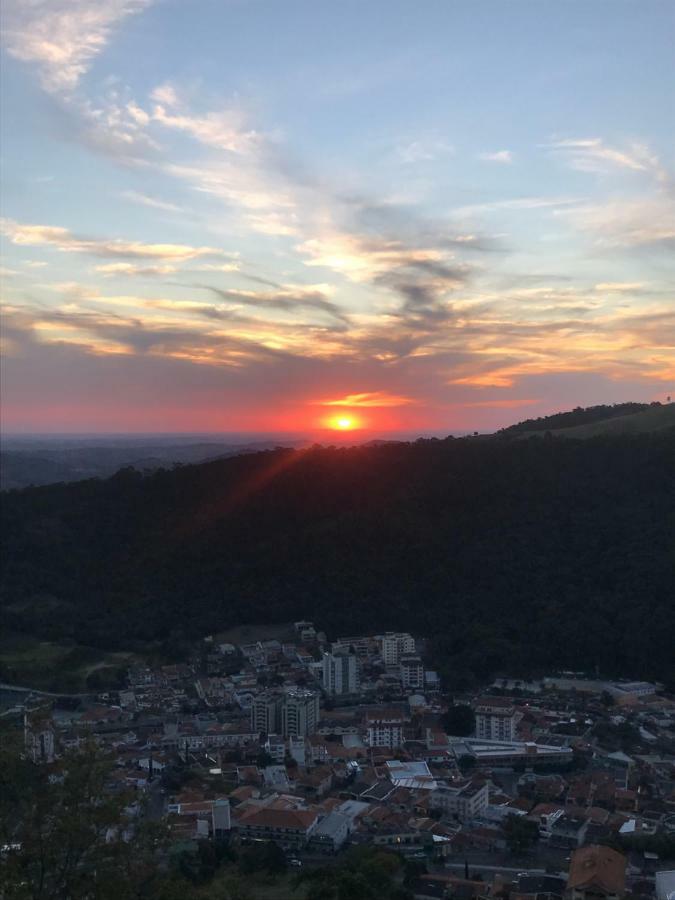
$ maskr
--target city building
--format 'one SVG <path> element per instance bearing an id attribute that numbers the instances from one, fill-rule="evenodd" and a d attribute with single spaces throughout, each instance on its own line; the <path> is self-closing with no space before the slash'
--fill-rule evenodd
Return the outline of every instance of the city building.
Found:
<path id="1" fill-rule="evenodd" d="M 656 872 L 655 879 L 656 896 L 657 900 L 673 900 L 675 897 L 675 870 L 665 870 Z"/>
<path id="2" fill-rule="evenodd" d="M 557 767 L 572 764 L 573 752 L 570 747 L 539 744 L 532 742 L 517 742 L 491 741 L 467 738 L 452 743 L 451 748 L 457 760 L 464 756 L 469 756 L 475 759 L 476 765 L 487 766 L 497 769 L 505 769 L 524 765 L 526 769 L 553 766 Z"/>
<path id="3" fill-rule="evenodd" d="M 517 711 L 510 701 L 502 698 L 483 698 L 476 705 L 474 709 L 476 718 L 476 737 L 487 740 L 504 741 L 513 741 L 516 736 Z"/>
<path id="4" fill-rule="evenodd" d="M 403 633 L 387 632 L 380 638 L 381 648 L 381 655 L 386 666 L 394 666 L 399 665 L 402 656 L 414 654 L 416 650 L 414 638 L 408 633 Z"/>
<path id="5" fill-rule="evenodd" d="M 253 697 L 251 705 L 251 729 L 254 733 L 267 735 L 280 733 L 282 724 L 281 712 L 284 700 L 283 695 L 279 693 L 263 692 Z"/>
<path id="6" fill-rule="evenodd" d="M 626 858 L 621 854 L 607 846 L 591 845 L 576 849 L 572 854 L 570 863 L 566 894 L 569 900 L 620 900 L 624 896 L 625 884 Z"/>
<path id="7" fill-rule="evenodd" d="M 240 837 L 253 840 L 271 840 L 278 844 L 285 849 L 301 849 L 305 847 L 318 822 L 318 813 L 316 809 L 281 809 L 266 807 L 249 810 L 238 820 L 237 825 Z"/>
<path id="8" fill-rule="evenodd" d="M 331 644 L 331 649 L 333 653 L 343 650 L 355 653 L 359 656 L 367 656 L 372 654 L 377 647 L 377 644 L 373 638 L 368 636 L 359 636 L 357 637 L 349 637 L 341 638 Z"/>
<path id="9" fill-rule="evenodd" d="M 383 747 L 392 749 L 400 747 L 403 743 L 403 735 L 404 719 L 402 714 L 395 711 L 375 711 L 368 713 L 366 718 L 367 728 L 367 742 L 372 747 Z"/>
<path id="10" fill-rule="evenodd" d="M 54 726 L 50 708 L 46 707 L 40 707 L 30 710 L 26 710 L 24 714 L 24 745 L 29 758 L 35 763 L 50 763 L 54 761 L 55 755 L 55 737 Z"/>
<path id="11" fill-rule="evenodd" d="M 358 692 L 359 686 L 359 675 L 356 655 L 345 650 L 338 650 L 330 653 L 324 653 L 322 664 L 322 680 L 323 686 L 327 693 L 331 695 L 354 694 Z"/>
<path id="12" fill-rule="evenodd" d="M 284 696 L 281 712 L 281 730 L 284 737 L 305 737 L 316 732 L 319 719 L 319 695 L 313 691 L 302 689 L 295 689 L 287 692 Z"/>
<path id="13" fill-rule="evenodd" d="M 424 668 L 421 659 L 415 655 L 407 655 L 401 657 L 400 663 L 401 681 L 404 688 L 409 689 L 422 689 L 424 686 Z"/>
<path id="14" fill-rule="evenodd" d="M 487 783 L 470 782 L 460 785 L 440 785 L 430 794 L 430 803 L 432 808 L 440 810 L 443 815 L 453 817 L 463 822 L 477 818 L 487 807 L 489 803 L 489 789 Z"/>

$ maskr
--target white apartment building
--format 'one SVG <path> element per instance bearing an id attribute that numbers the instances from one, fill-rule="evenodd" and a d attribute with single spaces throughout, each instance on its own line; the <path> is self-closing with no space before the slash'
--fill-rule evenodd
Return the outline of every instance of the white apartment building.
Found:
<path id="1" fill-rule="evenodd" d="M 319 719 L 319 695 L 312 691 L 301 689 L 294 689 L 285 694 L 281 712 L 281 729 L 284 737 L 305 737 L 316 732 Z"/>
<path id="2" fill-rule="evenodd" d="M 358 692 L 360 684 L 357 657 L 352 653 L 343 650 L 324 653 L 322 664 L 322 679 L 323 687 L 329 695 L 354 694 Z"/>
<path id="3" fill-rule="evenodd" d="M 404 720 L 400 714 L 394 713 L 385 713 L 367 716 L 367 743 L 372 747 L 382 747 L 393 749 L 402 746 L 404 738 L 403 734 Z"/>
<path id="4" fill-rule="evenodd" d="M 331 651 L 334 653 L 338 651 L 344 651 L 353 652 L 360 656 L 367 656 L 377 650 L 377 642 L 373 637 L 365 636 L 358 636 L 356 637 L 348 637 L 340 638 L 331 644 Z"/>
<path id="5" fill-rule="evenodd" d="M 440 809 L 443 815 L 454 817 L 463 822 L 471 820 L 479 816 L 487 807 L 489 803 L 489 790 L 487 782 L 482 784 L 471 782 L 463 785 L 454 786 L 450 785 L 440 785 L 430 794 L 430 804 L 432 808 Z"/>
<path id="6" fill-rule="evenodd" d="M 51 711 L 45 707 L 29 710 L 24 713 L 24 744 L 28 755 L 33 763 L 50 763 L 54 761 L 55 755 L 55 735 Z"/>
<path id="7" fill-rule="evenodd" d="M 421 659 L 417 656 L 405 656 L 401 657 L 400 665 L 401 679 L 403 687 L 407 689 L 422 689 L 424 686 L 424 668 Z"/>
<path id="8" fill-rule="evenodd" d="M 414 638 L 408 633 L 387 632 L 380 637 L 381 647 L 381 652 L 384 663 L 388 666 L 394 666 L 399 665 L 402 655 L 414 655 L 416 650 Z"/>
<path id="9" fill-rule="evenodd" d="M 498 698 L 482 698 L 474 707 L 476 718 L 476 737 L 483 740 L 506 741 L 513 741 L 516 737 L 516 725 L 519 718 L 517 711 L 509 700 Z"/>

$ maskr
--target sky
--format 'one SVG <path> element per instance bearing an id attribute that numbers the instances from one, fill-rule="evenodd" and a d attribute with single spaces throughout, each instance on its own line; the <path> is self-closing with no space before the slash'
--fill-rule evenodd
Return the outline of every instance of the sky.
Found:
<path id="1" fill-rule="evenodd" d="M 4 0 L 2 19 L 2 425 L 6 432 L 302 432 L 343 424 L 377 433 L 485 430 L 561 409 L 630 400 L 662 400 L 675 391 L 675 4 L 668 0 L 108 0 Z"/>

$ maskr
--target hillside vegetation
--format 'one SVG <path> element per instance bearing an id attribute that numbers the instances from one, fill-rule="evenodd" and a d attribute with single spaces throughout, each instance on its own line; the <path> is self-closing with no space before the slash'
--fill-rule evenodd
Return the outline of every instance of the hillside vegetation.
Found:
<path id="1" fill-rule="evenodd" d="M 623 403 L 612 405 L 602 405 L 584 408 L 579 407 L 573 410 L 535 419 L 529 419 L 503 429 L 497 434 L 502 437 L 528 437 L 536 435 L 542 436 L 548 432 L 554 435 L 584 439 L 602 434 L 637 433 L 647 433 L 667 428 L 675 428 L 675 403 L 660 404 Z"/>
<path id="2" fill-rule="evenodd" d="M 554 666 L 636 676 L 672 678 L 675 625 L 675 430 L 641 435 L 603 436 L 584 441 L 553 438 L 510 441 L 454 438 L 347 448 L 282 449 L 147 474 L 125 469 L 112 478 L 7 492 L 2 499 L 2 531 L 5 543 L 1 591 L 6 627 L 48 640 L 72 640 L 110 650 L 137 649 L 147 642 L 173 642 L 241 624 L 312 617 L 333 635 L 400 627 L 430 636 L 439 667 L 457 683 L 501 671 L 529 673 Z"/>

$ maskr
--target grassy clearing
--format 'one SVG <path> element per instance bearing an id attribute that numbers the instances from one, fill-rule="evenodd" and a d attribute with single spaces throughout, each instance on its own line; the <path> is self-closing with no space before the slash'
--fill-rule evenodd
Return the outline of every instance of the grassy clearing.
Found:
<path id="1" fill-rule="evenodd" d="M 92 672 L 101 671 L 112 678 L 118 670 L 128 667 L 135 658 L 135 654 L 124 652 L 105 652 L 71 642 L 60 642 L 39 641 L 24 635 L 9 635 L 0 640 L 0 680 L 15 684 L 53 692 L 76 693 L 88 691 L 87 678 Z"/>

